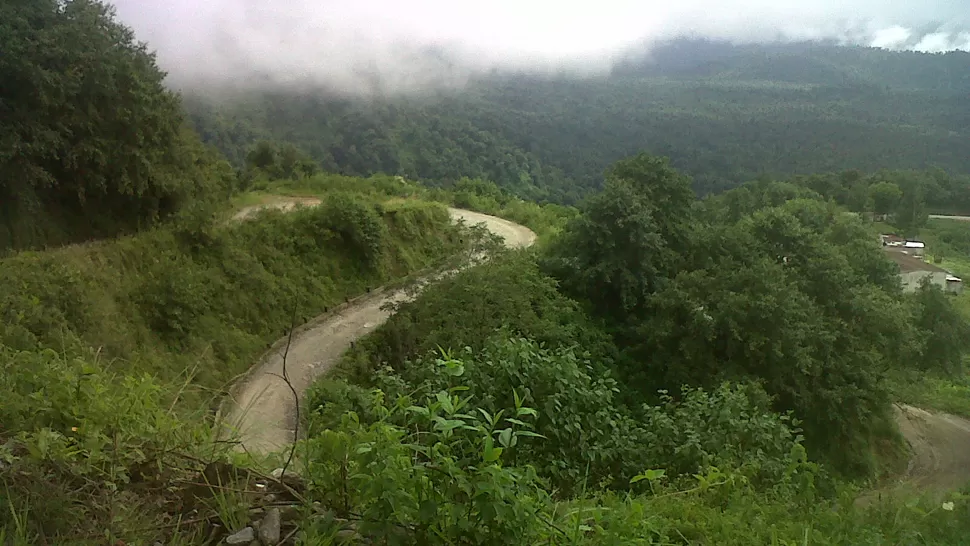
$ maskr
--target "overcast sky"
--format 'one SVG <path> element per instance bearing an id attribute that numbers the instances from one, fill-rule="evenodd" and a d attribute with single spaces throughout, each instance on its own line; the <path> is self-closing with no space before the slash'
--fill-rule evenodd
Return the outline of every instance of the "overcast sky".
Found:
<path id="1" fill-rule="evenodd" d="M 386 90 L 416 90 L 432 85 L 460 84 L 470 71 L 499 67 L 532 70 L 566 69 L 594 73 L 609 67 L 612 59 L 632 46 L 659 39 L 690 35 L 744 42 L 825 38 L 889 48 L 934 51 L 970 48 L 970 8 L 964 0 L 543 0 L 149 0 L 114 0 L 120 19 L 134 29 L 140 40 L 148 41 L 175 86 L 221 83 L 243 88 L 266 80 L 278 84 L 320 84 L 348 91 L 366 90 L 378 78 Z M 447 52 L 448 63 L 427 53 L 430 49 Z"/>

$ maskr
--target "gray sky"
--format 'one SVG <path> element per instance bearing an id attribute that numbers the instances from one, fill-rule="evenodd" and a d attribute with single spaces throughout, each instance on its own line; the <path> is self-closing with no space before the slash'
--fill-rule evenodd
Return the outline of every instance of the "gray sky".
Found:
<path id="1" fill-rule="evenodd" d="M 240 89 L 269 82 L 278 85 L 323 85 L 351 92 L 362 92 L 378 80 L 387 91 L 408 91 L 443 85 L 460 85 L 471 72 L 484 69 L 567 70 L 594 74 L 609 67 L 613 59 L 631 46 L 658 39 L 689 35 L 743 42 L 825 38 L 889 48 L 934 51 L 970 48 L 970 0 L 544 0 L 138 0 L 114 0 L 119 17 L 158 53 L 159 64 L 170 73 L 170 82 L 177 87 L 220 84 Z M 447 61 L 426 53 L 432 49 L 447 52 Z"/>

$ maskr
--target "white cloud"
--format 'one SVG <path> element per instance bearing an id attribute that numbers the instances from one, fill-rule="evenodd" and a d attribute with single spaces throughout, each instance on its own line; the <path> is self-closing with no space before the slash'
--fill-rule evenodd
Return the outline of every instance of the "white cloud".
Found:
<path id="1" fill-rule="evenodd" d="M 497 67 L 534 70 L 564 69 L 594 71 L 607 68 L 612 58 L 633 45 L 652 40 L 691 35 L 743 42 L 825 38 L 880 47 L 942 51 L 955 48 L 970 49 L 970 12 L 954 0 L 928 0 L 903 7 L 895 0 L 682 0 L 674 1 L 634 0 L 493 0 L 489 2 L 456 0 L 114 0 L 120 17 L 158 52 L 159 61 L 176 85 L 223 82 L 239 88 L 269 82 L 280 84 L 322 84 L 353 92 L 378 87 L 393 90 L 421 89 L 431 85 L 460 84 L 472 71 Z M 444 58 L 427 55 L 429 49 L 447 53 Z M 914 28 L 932 29 L 918 35 Z"/>

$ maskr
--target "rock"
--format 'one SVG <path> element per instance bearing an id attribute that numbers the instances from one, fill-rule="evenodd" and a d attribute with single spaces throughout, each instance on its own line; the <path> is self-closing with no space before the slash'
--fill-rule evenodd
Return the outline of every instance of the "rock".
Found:
<path id="1" fill-rule="evenodd" d="M 300 509 L 299 505 L 286 505 L 280 507 L 282 521 L 292 521 L 297 519 L 301 516 Z"/>
<path id="2" fill-rule="evenodd" d="M 248 544 L 255 539 L 255 532 L 252 527 L 247 527 L 233 534 L 226 538 L 226 544 L 236 545 L 237 544 Z"/>
<path id="3" fill-rule="evenodd" d="M 261 542 L 267 546 L 275 546 L 280 541 L 281 528 L 281 513 L 279 508 L 273 507 L 267 514 L 260 523 L 258 535 Z"/>

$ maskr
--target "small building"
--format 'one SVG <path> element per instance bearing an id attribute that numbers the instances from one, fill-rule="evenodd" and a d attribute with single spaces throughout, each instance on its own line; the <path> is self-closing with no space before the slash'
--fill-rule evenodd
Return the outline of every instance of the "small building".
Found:
<path id="1" fill-rule="evenodd" d="M 903 238 L 894 234 L 882 234 L 880 236 L 883 246 L 900 247 L 907 241 Z"/>
<path id="2" fill-rule="evenodd" d="M 903 247 L 911 254 L 917 256 L 922 256 L 924 252 L 925 246 L 924 242 L 916 241 L 905 241 Z"/>
<path id="3" fill-rule="evenodd" d="M 946 283 L 945 292 L 949 294 L 957 295 L 961 294 L 963 289 L 962 280 L 958 277 L 951 275 L 946 275 Z"/>
<path id="4" fill-rule="evenodd" d="M 918 288 L 922 279 L 928 277 L 931 283 L 948 292 L 952 292 L 952 289 L 947 289 L 948 277 L 955 278 L 949 272 L 938 266 L 924 261 L 921 257 L 911 254 L 910 249 L 886 247 L 887 256 L 899 266 L 903 289 L 907 292 L 913 292 Z"/>

